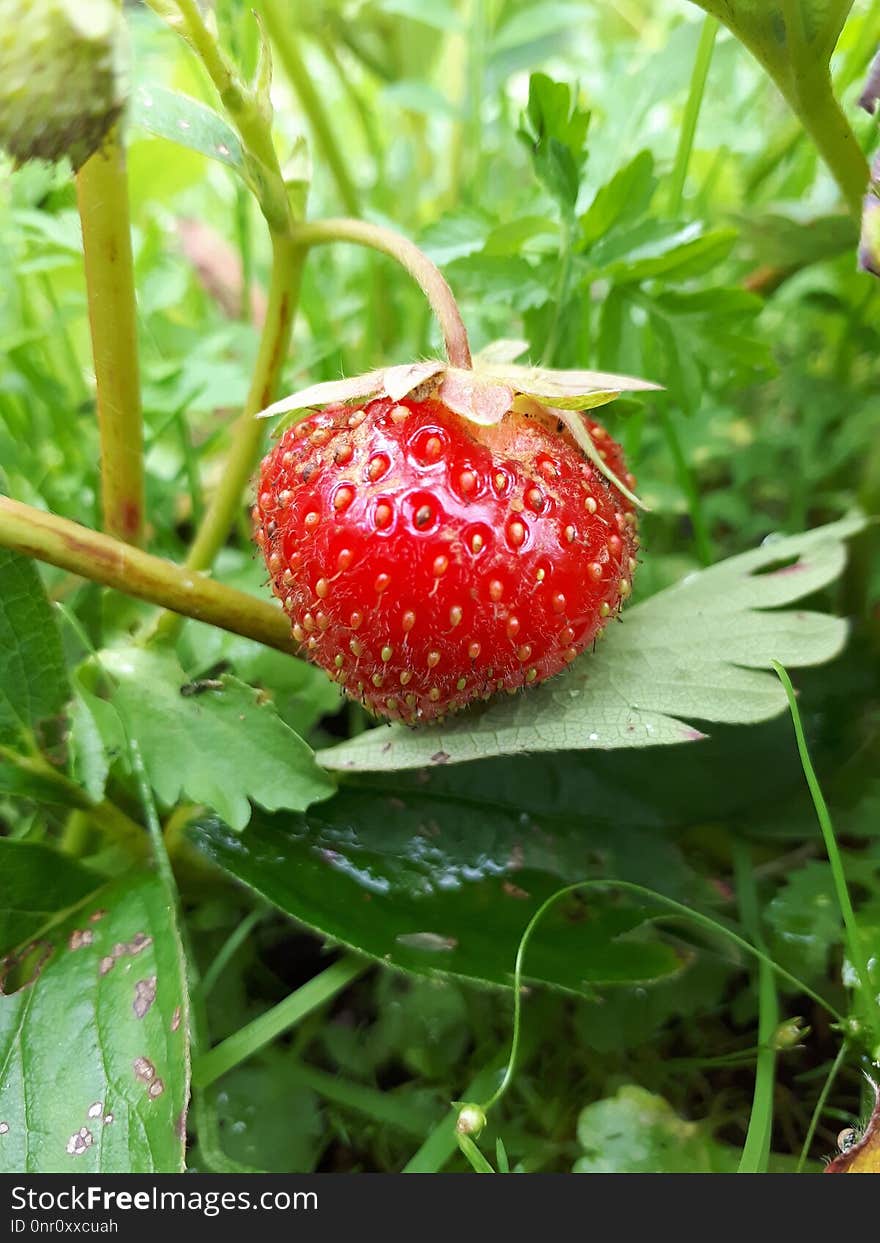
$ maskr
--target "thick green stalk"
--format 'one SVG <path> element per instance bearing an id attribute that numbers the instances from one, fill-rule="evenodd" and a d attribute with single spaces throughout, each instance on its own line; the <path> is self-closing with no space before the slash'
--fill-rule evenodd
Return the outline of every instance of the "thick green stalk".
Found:
<path id="1" fill-rule="evenodd" d="M 297 32 L 290 13 L 275 0 L 263 0 L 259 6 L 267 29 L 284 70 L 310 124 L 317 147 L 327 164 L 336 184 L 338 192 L 347 212 L 357 216 L 360 209 L 358 191 L 350 175 L 346 158 L 337 141 L 328 112 L 297 46 Z"/>
<path id="2" fill-rule="evenodd" d="M 273 605 L 73 522 L 0 496 L 0 544 L 134 597 L 139 598 L 287 652 L 296 651 L 286 616 Z"/>
<path id="3" fill-rule="evenodd" d="M 136 327 L 136 311 L 125 157 L 121 140 L 117 133 L 80 168 L 76 180 L 78 205 L 82 226 L 87 294 L 96 381 L 100 433 L 103 522 L 105 531 L 134 545 L 143 543 L 144 509 L 143 433 Z"/>
<path id="4" fill-rule="evenodd" d="M 704 20 L 692 72 L 689 93 L 681 125 L 675 159 L 672 172 L 669 197 L 670 216 L 677 215 L 681 207 L 685 182 L 693 146 L 696 128 L 715 42 L 720 23 L 717 18 L 707 14 Z"/>

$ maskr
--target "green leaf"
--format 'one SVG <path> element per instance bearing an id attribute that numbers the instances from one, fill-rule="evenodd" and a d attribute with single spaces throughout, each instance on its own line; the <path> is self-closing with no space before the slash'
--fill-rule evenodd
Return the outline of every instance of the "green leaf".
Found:
<path id="1" fill-rule="evenodd" d="M 565 211 L 572 212 L 577 200 L 580 183 L 580 171 L 586 159 L 586 139 L 590 116 L 589 112 L 579 108 L 571 88 L 565 83 L 555 82 L 544 73 L 533 73 L 530 78 L 528 104 L 522 119 L 519 135 L 530 148 L 535 174 Z"/>
<path id="2" fill-rule="evenodd" d="M 685 1121 L 678 1116 L 666 1100 L 635 1085 L 625 1085 L 619 1088 L 616 1095 L 590 1104 L 581 1111 L 578 1122 L 578 1141 L 585 1154 L 574 1165 L 574 1173 L 669 1173 L 734 1172 L 737 1164 L 737 1152 L 714 1142 L 703 1124 Z"/>
<path id="3" fill-rule="evenodd" d="M 732 229 L 719 229 L 703 232 L 702 227 L 695 223 L 673 233 L 668 232 L 658 238 L 634 247 L 621 258 L 604 266 L 604 273 L 618 284 L 657 279 L 683 281 L 710 272 L 728 256 L 738 237 L 737 231 Z M 602 262 L 598 251 L 595 257 L 597 263 Z"/>
<path id="4" fill-rule="evenodd" d="M 198 152 L 235 170 L 246 181 L 250 181 L 240 139 L 230 125 L 212 109 L 190 97 L 153 83 L 139 85 L 131 97 L 130 118 L 133 123 L 153 134 Z"/>
<path id="5" fill-rule="evenodd" d="M 88 703 L 88 699 L 95 699 L 77 690 L 69 710 L 70 727 L 68 741 L 73 774 L 76 780 L 85 790 L 92 802 L 97 803 L 103 799 L 107 778 L 109 774 L 109 761 L 100 727 Z"/>
<path id="6" fill-rule="evenodd" d="M 172 654 L 133 647 L 102 652 L 102 663 L 118 685 L 111 699 L 130 735 L 138 741 L 151 784 L 163 805 L 172 806 L 181 795 L 213 808 L 231 826 L 241 830 L 250 819 L 250 799 L 269 810 L 284 808 L 301 810 L 333 793 L 333 782 L 319 769 L 309 746 L 281 720 L 271 704 L 261 702 L 257 692 L 231 676 L 220 678 L 221 688 L 192 686 Z"/>
<path id="7" fill-rule="evenodd" d="M 815 612 L 780 608 L 821 589 L 840 575 L 845 562 L 844 540 L 865 528 L 863 518 L 854 516 L 807 533 L 776 540 L 693 575 L 626 612 L 621 626 L 612 627 L 597 652 L 583 654 L 567 671 L 532 691 L 467 710 L 442 724 L 410 730 L 398 725 L 375 729 L 319 753 L 325 766 L 345 770 L 389 770 L 468 761 L 488 756 L 538 751 L 651 747 L 701 739 L 696 722 L 750 724 L 771 718 L 787 708 L 784 692 L 769 667 L 774 658 L 791 668 L 828 662 L 844 647 L 847 631 L 846 621 Z"/>
<path id="8" fill-rule="evenodd" d="M 154 875 L 140 872 L 101 888 L 69 918 L 43 932 L 33 951 L 5 973 L 4 988 L 18 990 L 0 998 L 0 1116 L 6 1127 L 0 1141 L 4 1171 L 20 1173 L 172 1173 L 183 1169 L 189 1076 L 188 1011 L 183 955 L 173 912 L 169 910 L 164 888 Z"/>
<path id="9" fill-rule="evenodd" d="M 840 942 L 842 933 L 842 916 L 834 895 L 834 888 L 829 863 L 811 860 L 791 875 L 766 907 L 765 918 L 785 946 L 795 952 L 799 970 L 823 971 L 827 964 L 829 949 Z"/>
<path id="10" fill-rule="evenodd" d="M 721 20 L 752 53 L 774 78 L 784 93 L 790 92 L 795 70 L 789 45 L 802 40 L 818 65 L 827 64 L 854 0 L 766 0 L 692 0 L 698 5 Z"/>
<path id="11" fill-rule="evenodd" d="M 588 248 L 614 228 L 638 219 L 650 203 L 657 183 L 654 174 L 654 160 L 650 151 L 642 151 L 616 173 L 611 180 L 599 189 L 587 211 L 580 219 L 582 245 Z"/>
<path id="12" fill-rule="evenodd" d="M 60 638 L 49 603 L 35 564 L 31 560 L 0 547 L 0 744 L 16 746 L 37 730 L 42 722 L 61 715 L 70 694 Z"/>
<path id="13" fill-rule="evenodd" d="M 539 829 L 517 811 L 453 796 L 425 795 L 415 788 L 400 789 L 400 794 L 364 789 L 342 791 L 334 800 L 299 817 L 256 815 L 244 834 L 237 836 L 217 820 L 208 817 L 189 829 L 191 840 L 207 857 L 290 915 L 323 934 L 393 966 L 424 974 L 450 974 L 509 987 L 518 943 L 531 913 L 567 879 L 582 878 L 586 866 L 582 834 L 561 825 Z M 585 904 L 573 898 L 541 922 L 530 944 L 525 966 L 526 977 L 578 993 L 596 984 L 644 981 L 675 972 L 681 964 L 674 950 L 637 930 L 652 916 L 646 908 L 595 895 Z M 591 845 L 601 842 L 621 871 L 640 867 L 639 854 L 652 844 L 623 832 L 618 846 L 612 832 L 598 832 Z"/>
<path id="14" fill-rule="evenodd" d="M 39 931 L 48 920 L 80 902 L 99 886 L 100 878 L 58 851 L 39 844 L 0 838 L 0 956 L 25 941 Z"/>

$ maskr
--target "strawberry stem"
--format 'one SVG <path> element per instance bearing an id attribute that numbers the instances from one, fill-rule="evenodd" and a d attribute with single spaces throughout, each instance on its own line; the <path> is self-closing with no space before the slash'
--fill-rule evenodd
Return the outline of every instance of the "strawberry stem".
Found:
<path id="1" fill-rule="evenodd" d="M 305 249 L 317 245 L 340 241 L 368 247 L 393 258 L 409 273 L 425 294 L 443 333 L 446 355 L 451 366 L 470 370 L 472 361 L 467 333 L 451 288 L 436 265 L 410 240 L 382 226 L 358 220 L 341 218 L 302 223 L 294 226 L 293 236 L 297 244 Z"/>
<path id="2" fill-rule="evenodd" d="M 0 495 L 0 545 L 180 614 L 199 620 L 288 653 L 297 652 L 286 616 L 273 605 L 192 571 L 73 522 Z"/>
<path id="3" fill-rule="evenodd" d="M 143 542 L 144 503 L 143 430 L 136 323 L 136 310 L 125 157 L 118 130 L 114 130 L 104 147 L 87 160 L 76 176 L 77 198 L 82 227 L 86 284 L 96 386 L 101 448 L 101 487 L 104 530 L 137 546 Z"/>

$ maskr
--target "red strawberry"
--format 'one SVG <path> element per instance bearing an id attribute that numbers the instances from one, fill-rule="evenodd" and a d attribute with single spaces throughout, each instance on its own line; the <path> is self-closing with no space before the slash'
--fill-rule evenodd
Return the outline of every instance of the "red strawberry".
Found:
<path id="1" fill-rule="evenodd" d="M 257 541 L 265 555 L 273 586 L 310 658 L 374 713 L 412 723 L 433 719 L 502 690 L 510 692 L 553 676 L 587 648 L 630 592 L 637 543 L 635 513 L 629 502 L 585 457 L 568 432 L 562 433 L 551 411 L 509 412 L 493 427 L 471 423 L 436 399 L 395 402 L 385 396 L 360 407 L 332 405 L 290 428 L 263 463 L 254 516 Z M 611 471 L 631 484 L 619 447 L 598 423 L 585 419 L 589 434 Z"/>

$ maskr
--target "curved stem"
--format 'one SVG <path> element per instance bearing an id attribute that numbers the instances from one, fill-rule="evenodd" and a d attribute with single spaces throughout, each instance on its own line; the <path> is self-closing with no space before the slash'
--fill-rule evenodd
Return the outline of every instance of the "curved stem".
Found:
<path id="1" fill-rule="evenodd" d="M 136 324 L 136 310 L 125 157 L 118 131 L 114 131 L 109 141 L 85 162 L 76 177 L 77 198 L 82 227 L 87 295 L 95 373 L 101 445 L 101 479 L 104 528 L 112 535 L 137 545 L 143 542 L 144 508 L 143 432 Z"/>
<path id="2" fill-rule="evenodd" d="M 290 654 L 297 650 L 285 615 L 273 605 L 70 521 L 0 496 L 0 544 L 124 593 L 243 636 Z"/>
<path id="3" fill-rule="evenodd" d="M 513 1033 L 509 1058 L 500 1084 L 487 1101 L 478 1107 L 486 1114 L 507 1091 L 512 1081 L 516 1066 L 521 1036 L 522 981 L 525 952 L 534 930 L 548 910 L 560 900 L 578 891 L 601 889 L 617 889 L 663 905 L 670 913 L 664 918 L 681 918 L 689 920 L 714 934 L 721 934 L 739 948 L 770 968 L 777 975 L 825 1009 L 840 1025 L 845 1023 L 844 1017 L 825 999 L 773 960 L 761 949 L 753 945 L 725 925 L 699 911 L 647 887 L 631 882 L 614 879 L 597 879 L 576 882 L 558 890 L 543 902 L 531 917 L 520 940 L 515 961 L 513 986 L 514 996 Z"/>
<path id="4" fill-rule="evenodd" d="M 472 362 L 467 333 L 458 307 L 449 285 L 436 265 L 410 240 L 384 227 L 364 221 L 340 218 L 295 224 L 291 233 L 296 244 L 305 249 L 321 244 L 342 241 L 371 248 L 396 260 L 412 277 L 423 291 L 441 327 L 448 361 L 457 368 L 470 369 Z"/>

